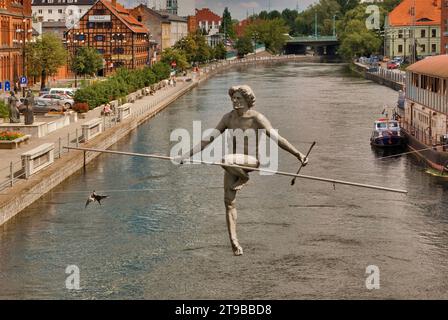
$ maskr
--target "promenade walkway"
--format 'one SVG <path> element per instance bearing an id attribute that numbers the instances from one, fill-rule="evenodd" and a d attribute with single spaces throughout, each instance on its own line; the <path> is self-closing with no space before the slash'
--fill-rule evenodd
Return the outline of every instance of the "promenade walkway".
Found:
<path id="1" fill-rule="evenodd" d="M 19 171 L 22 167 L 21 155 L 26 152 L 35 148 L 45 143 L 55 143 L 55 160 L 60 158 L 68 151 L 62 147 L 69 145 L 75 146 L 77 138 L 80 140 L 82 129 L 82 125 L 94 119 L 101 118 L 106 131 L 111 129 L 116 123 L 116 119 L 113 115 L 105 117 L 101 115 L 102 108 L 98 107 L 85 114 L 85 118 L 78 117 L 78 121 L 55 131 L 41 138 L 33 137 L 29 140 L 29 143 L 16 149 L 0 149 L 0 190 L 10 186 L 11 170 L 11 165 L 13 173 Z M 131 117 L 140 115 L 144 112 L 150 112 L 157 107 L 158 103 L 180 91 L 190 84 L 182 78 L 177 83 L 175 87 L 167 86 L 159 90 L 152 96 L 146 96 L 134 102 L 131 109 Z M 55 120 L 54 118 L 44 118 L 41 116 L 37 116 L 35 121 L 49 122 Z M 15 179 L 15 183 L 19 180 Z"/>

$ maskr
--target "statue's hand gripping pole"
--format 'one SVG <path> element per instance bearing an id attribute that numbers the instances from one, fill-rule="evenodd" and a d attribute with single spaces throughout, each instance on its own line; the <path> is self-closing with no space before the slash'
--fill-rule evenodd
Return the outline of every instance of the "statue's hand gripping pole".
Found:
<path id="1" fill-rule="evenodd" d="M 310 147 L 306 155 L 304 160 L 307 159 L 311 151 L 316 143 L 315 140 Z M 303 166 L 303 162 L 301 162 L 301 164 L 297 172 L 297 176 L 299 174 L 301 170 L 304 165 Z M 295 181 L 297 177 L 294 177 L 291 182 L 292 187 L 295 183 Z"/>

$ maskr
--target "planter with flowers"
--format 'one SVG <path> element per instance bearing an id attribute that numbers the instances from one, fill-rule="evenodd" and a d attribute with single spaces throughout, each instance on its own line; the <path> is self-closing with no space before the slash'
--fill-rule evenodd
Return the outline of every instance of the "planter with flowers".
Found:
<path id="1" fill-rule="evenodd" d="M 27 144 L 29 139 L 32 135 L 27 135 L 20 132 L 6 131 L 0 131 L 0 149 L 14 149 L 19 147 L 23 144 Z"/>

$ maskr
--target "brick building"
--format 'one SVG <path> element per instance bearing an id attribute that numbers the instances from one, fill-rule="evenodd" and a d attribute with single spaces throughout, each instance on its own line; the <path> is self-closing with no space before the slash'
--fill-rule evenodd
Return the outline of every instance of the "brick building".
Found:
<path id="1" fill-rule="evenodd" d="M 149 30 L 140 22 L 126 9 L 115 0 L 110 1 L 106 0 L 99 0 L 93 5 L 81 19 L 78 25 L 68 30 L 66 34 L 66 44 L 69 52 L 72 56 L 80 46 L 87 46 L 96 48 L 103 56 L 104 62 L 104 67 L 98 74 L 102 76 L 106 76 L 112 73 L 119 67 L 125 67 L 131 69 L 140 68 L 150 64 L 152 54 L 150 48 Z"/>
<path id="2" fill-rule="evenodd" d="M 31 0 L 0 0 L 0 81 L 3 82 L 8 79 L 11 83 L 11 87 L 13 87 L 13 83 L 18 81 L 19 77 L 26 73 L 25 67 L 23 61 L 27 58 L 23 55 L 25 43 L 31 40 L 32 36 L 31 5 Z"/>

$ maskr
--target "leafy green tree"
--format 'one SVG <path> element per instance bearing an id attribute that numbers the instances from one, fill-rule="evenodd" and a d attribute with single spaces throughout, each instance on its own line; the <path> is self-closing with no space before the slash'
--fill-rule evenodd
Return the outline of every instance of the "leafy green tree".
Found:
<path id="1" fill-rule="evenodd" d="M 176 68 L 183 71 L 184 70 L 190 67 L 190 66 L 187 60 L 187 57 L 184 51 L 180 49 L 172 48 L 167 48 L 162 52 L 161 61 L 162 62 L 170 66 L 172 62 L 176 62 Z"/>
<path id="2" fill-rule="evenodd" d="M 318 35 L 332 35 L 333 29 L 333 16 L 341 16 L 341 7 L 339 3 L 335 0 L 320 0 L 319 2 L 311 6 L 306 10 L 300 13 L 296 19 L 296 29 L 298 34 L 303 35 L 314 35 L 315 31 L 315 25 L 316 17 L 317 15 Z"/>
<path id="3" fill-rule="evenodd" d="M 221 42 L 220 41 L 214 49 L 214 58 L 217 59 L 222 60 L 220 59 L 225 59 L 227 54 L 227 51 L 223 43 Z"/>
<path id="4" fill-rule="evenodd" d="M 281 16 L 288 26 L 290 30 L 290 34 L 295 34 L 297 33 L 295 20 L 297 19 L 298 15 L 299 14 L 297 10 L 291 10 L 287 8 L 282 11 Z"/>
<path id="5" fill-rule="evenodd" d="M 365 11 L 366 5 L 362 4 L 346 12 L 343 19 L 339 23 L 339 32 L 338 34 L 340 42 L 339 54 L 349 61 L 356 57 L 363 56 L 368 56 L 374 53 L 379 53 L 383 41 L 382 40 L 378 33 L 372 30 L 368 30 L 365 24 L 366 19 L 366 15 Z M 384 16 L 385 12 L 383 9 L 381 14 Z"/>
<path id="6" fill-rule="evenodd" d="M 199 33 L 194 34 L 190 34 L 177 42 L 174 46 L 174 48 L 182 51 L 185 53 L 187 61 L 190 63 L 197 62 L 206 62 L 212 58 L 212 48 L 208 44 L 205 37 Z"/>
<path id="7" fill-rule="evenodd" d="M 254 52 L 254 48 L 253 44 L 252 39 L 246 36 L 244 37 L 242 37 L 238 38 L 234 46 L 237 51 L 239 57 L 243 57 L 249 53 Z"/>
<path id="8" fill-rule="evenodd" d="M 93 76 L 103 67 L 103 59 L 101 55 L 95 48 L 89 47 L 79 47 L 72 59 L 70 65 L 72 71 L 78 76 L 84 76 L 88 75 Z"/>
<path id="9" fill-rule="evenodd" d="M 280 12 L 276 10 L 275 10 L 268 12 L 268 18 L 269 20 L 278 19 L 282 18 L 282 16 Z"/>
<path id="10" fill-rule="evenodd" d="M 263 20 L 267 20 L 269 19 L 269 15 L 267 11 L 264 10 L 262 11 L 258 14 L 258 18 Z"/>
<path id="11" fill-rule="evenodd" d="M 30 76 L 41 77 L 41 88 L 45 88 L 47 77 L 56 74 L 59 68 L 67 62 L 67 53 L 59 37 L 52 33 L 44 33 L 40 39 L 33 43 L 28 43 L 26 47 L 27 67 L 28 73 Z"/>
<path id="12" fill-rule="evenodd" d="M 236 33 L 234 28 L 234 24 L 233 24 L 231 15 L 228 9 L 228 7 L 227 6 L 224 10 L 222 18 L 222 22 L 220 28 L 220 33 L 226 34 L 225 35 L 225 37 L 228 38 L 235 39 L 236 37 Z"/>
<path id="13" fill-rule="evenodd" d="M 252 39 L 257 39 L 257 42 L 261 42 L 265 44 L 266 49 L 272 52 L 277 53 L 281 52 L 282 49 L 285 44 L 289 30 L 288 27 L 283 19 L 275 19 L 273 20 L 259 20 L 249 25 L 246 29 L 246 36 Z"/>

